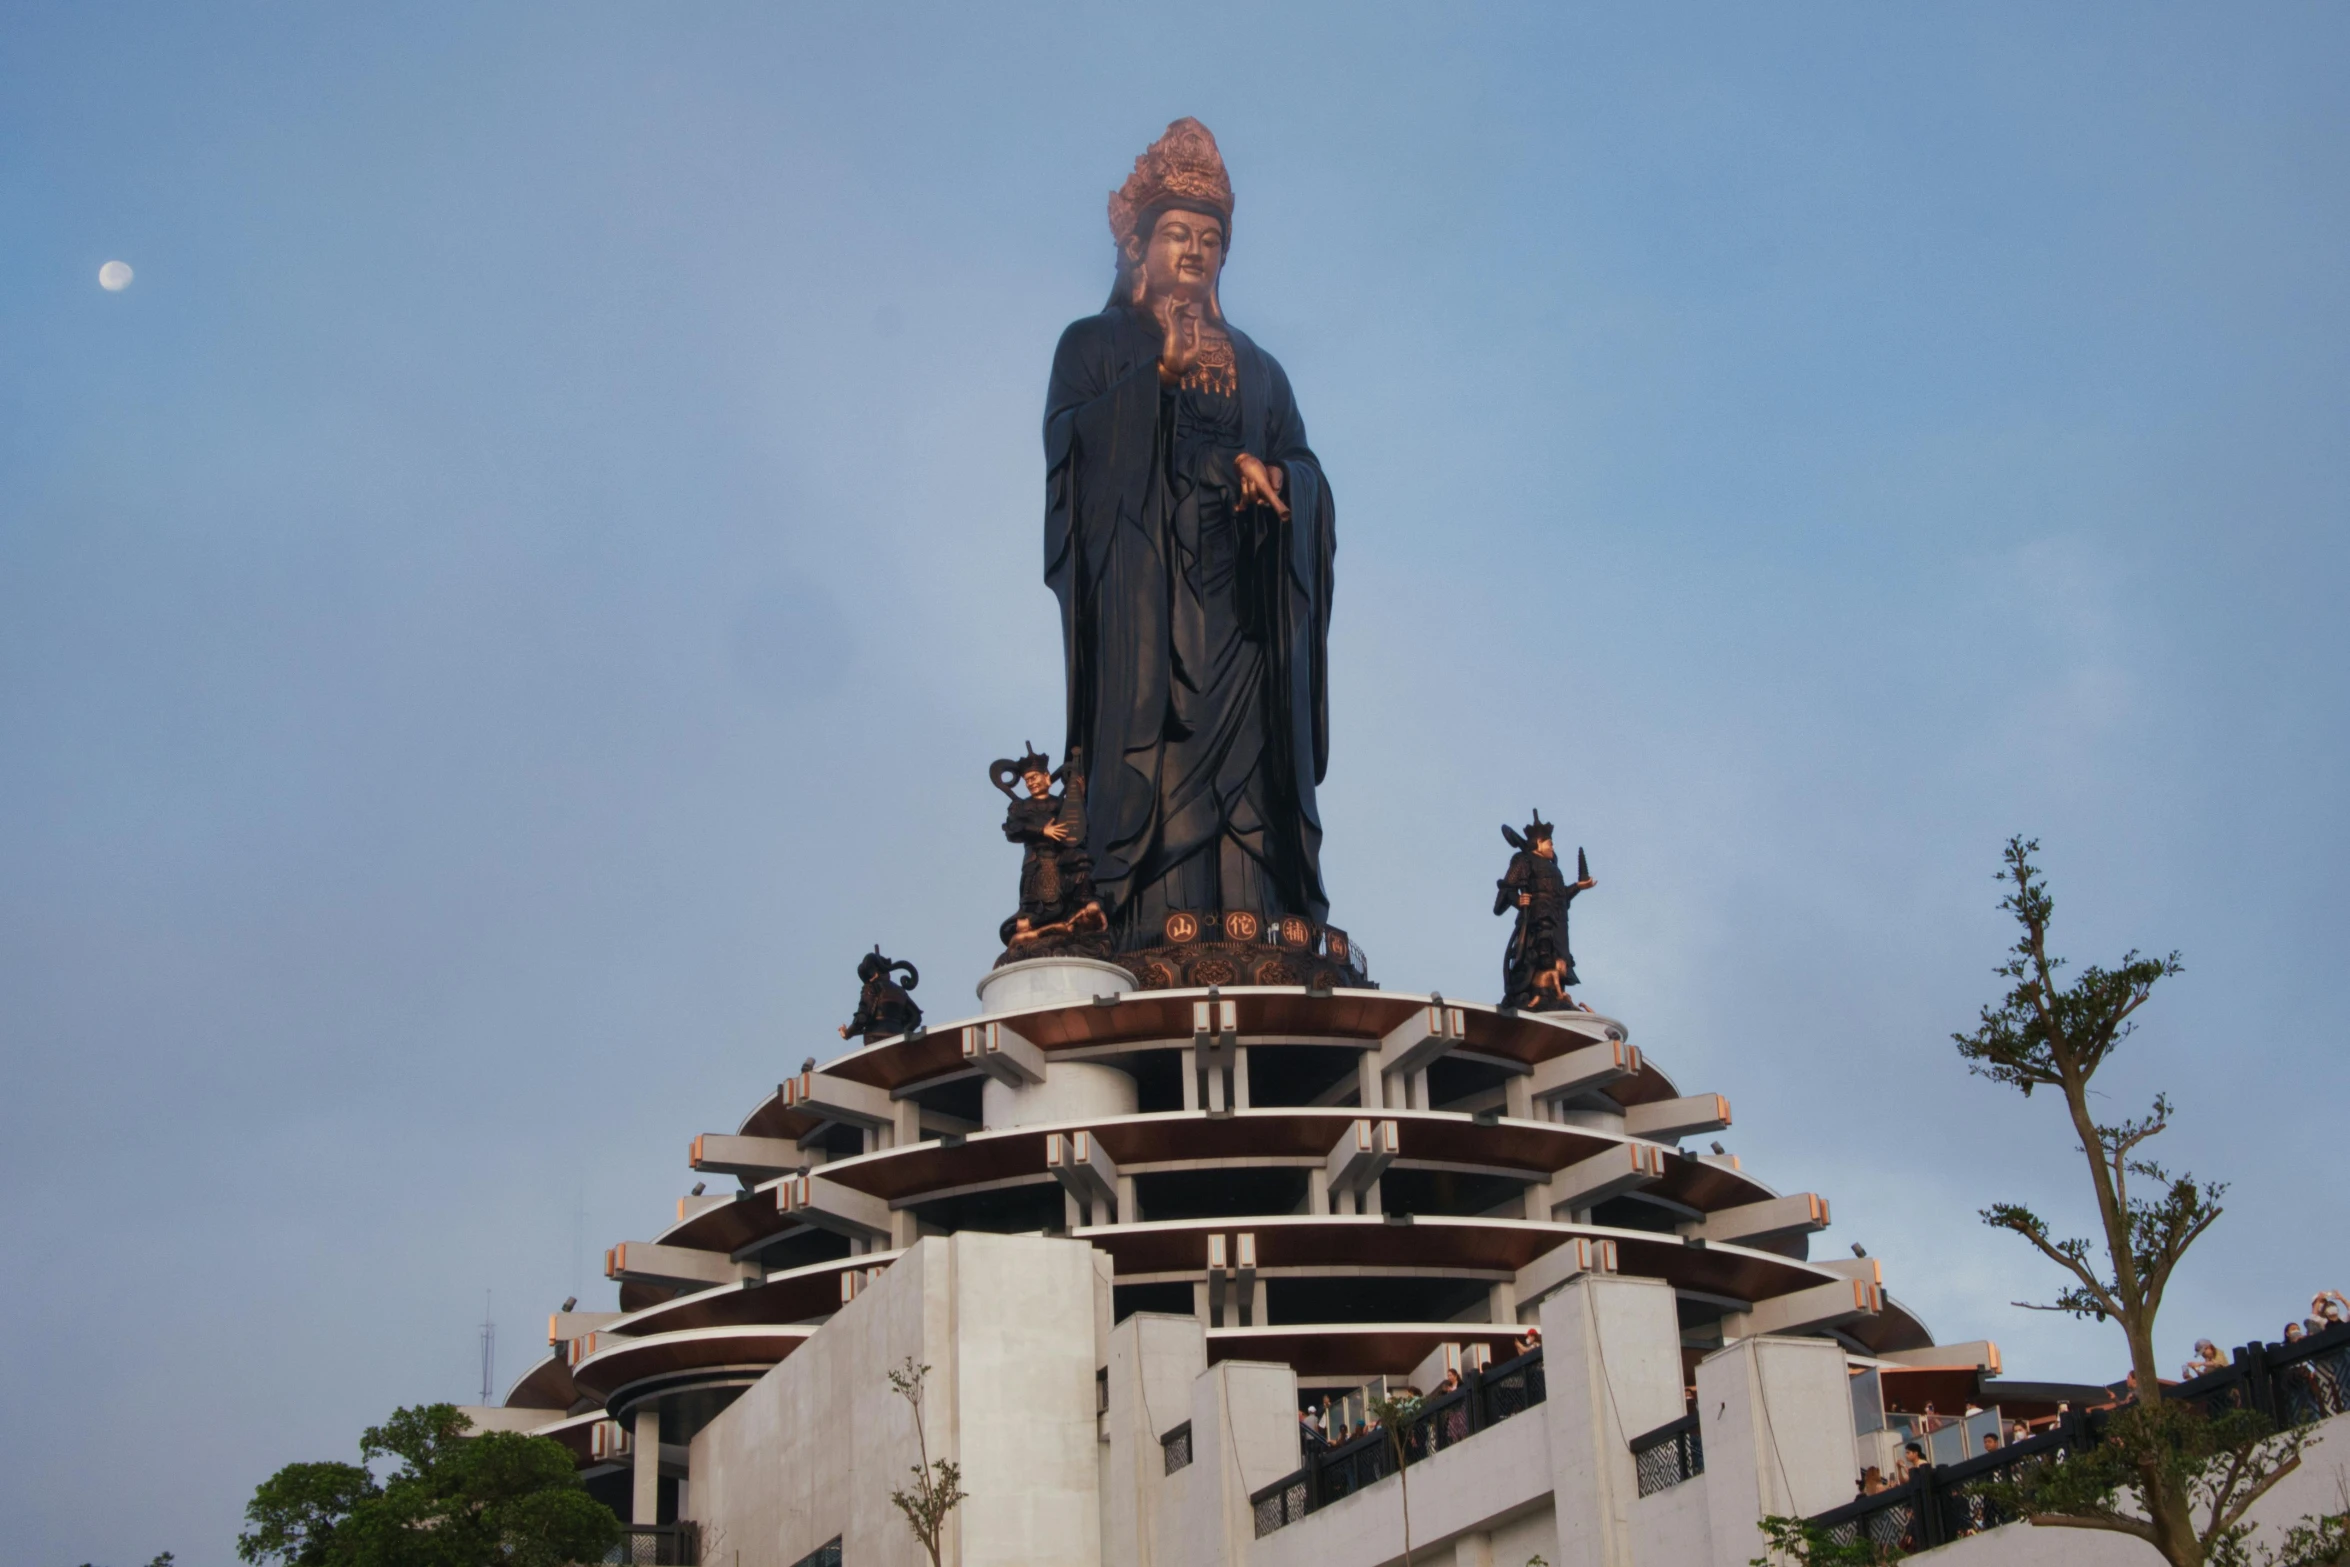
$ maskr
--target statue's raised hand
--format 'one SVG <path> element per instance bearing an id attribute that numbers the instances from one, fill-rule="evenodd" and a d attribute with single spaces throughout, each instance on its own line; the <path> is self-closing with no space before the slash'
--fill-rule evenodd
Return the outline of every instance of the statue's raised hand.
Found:
<path id="1" fill-rule="evenodd" d="M 1169 297 L 1160 303 L 1159 311 L 1164 333 L 1158 372 L 1162 385 L 1177 386 L 1200 361 L 1202 336 L 1202 315 L 1198 303 Z"/>

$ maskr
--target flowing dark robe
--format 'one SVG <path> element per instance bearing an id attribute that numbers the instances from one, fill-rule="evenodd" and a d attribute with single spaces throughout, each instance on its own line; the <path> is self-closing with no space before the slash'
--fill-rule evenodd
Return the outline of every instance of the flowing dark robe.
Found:
<path id="1" fill-rule="evenodd" d="M 1161 387 L 1156 368 L 1163 337 L 1156 322 L 1118 303 L 1064 331 L 1052 365 L 1044 427 L 1048 475 L 1044 575 L 1060 601 L 1067 684 L 1067 747 L 1088 757 L 1087 800 L 1093 877 L 1123 949 L 1156 943 L 1167 910 L 1327 917 L 1315 792 L 1327 768 L 1327 646 L 1334 547 L 1334 506 L 1283 370 L 1272 357 L 1226 323 L 1237 362 L 1237 397 Z M 1244 451 L 1285 472 L 1286 523 L 1267 507 L 1241 507 L 1233 457 Z"/>

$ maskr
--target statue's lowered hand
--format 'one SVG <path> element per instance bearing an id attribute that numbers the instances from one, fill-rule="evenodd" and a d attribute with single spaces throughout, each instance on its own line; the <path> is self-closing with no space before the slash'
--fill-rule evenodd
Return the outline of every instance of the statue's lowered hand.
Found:
<path id="1" fill-rule="evenodd" d="M 1270 468 L 1254 455 L 1242 453 L 1234 461 L 1240 478 L 1242 503 L 1268 506 L 1285 521 L 1289 516 L 1289 509 L 1279 493 L 1284 486 L 1285 476 L 1280 468 Z"/>

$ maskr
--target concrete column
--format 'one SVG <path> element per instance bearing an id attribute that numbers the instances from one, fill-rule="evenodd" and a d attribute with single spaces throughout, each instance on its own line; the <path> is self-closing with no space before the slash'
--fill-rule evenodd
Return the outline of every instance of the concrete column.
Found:
<path id="1" fill-rule="evenodd" d="M 1308 1210 L 1310 1216 L 1327 1216 L 1331 1211 L 1327 1172 L 1326 1168 L 1316 1167 L 1309 1169 Z"/>
<path id="2" fill-rule="evenodd" d="M 1489 1321 L 1498 1324 L 1515 1324 L 1518 1320 L 1516 1289 L 1513 1280 L 1500 1280 L 1489 1285 Z"/>
<path id="3" fill-rule="evenodd" d="M 1533 1119 L 1534 1109 L 1531 1093 L 1531 1076 L 1526 1074 L 1514 1074 L 1504 1080 L 1504 1115 L 1512 1119 Z"/>
<path id="4" fill-rule="evenodd" d="M 658 1524 L 659 1502 L 660 1422 L 658 1405 L 649 1402 L 639 1406 L 634 1412 L 632 1444 L 633 1476 L 631 1522 L 640 1525 Z"/>
<path id="5" fill-rule="evenodd" d="M 1134 1177 L 1121 1175 L 1118 1179 L 1116 1193 L 1116 1204 L 1117 1222 L 1121 1224 L 1131 1224 L 1139 1222 L 1138 1202 Z"/>
<path id="6" fill-rule="evenodd" d="M 1295 1373 L 1286 1365 L 1227 1360 L 1210 1367 L 1191 1384 L 1190 1414 L 1194 1458 L 1185 1517 L 1180 1521 L 1189 1547 L 1183 1559 L 1200 1567 L 1238 1567 L 1248 1561 L 1255 1534 L 1251 1493 L 1294 1471 L 1301 1462 Z"/>
<path id="7" fill-rule="evenodd" d="M 1249 1076 L 1249 1052 L 1246 1046 L 1235 1047 L 1232 1072 L 1233 1092 L 1233 1106 L 1237 1109 L 1247 1109 L 1251 1107 Z"/>
<path id="8" fill-rule="evenodd" d="M 1361 1108 L 1366 1111 L 1374 1111 L 1385 1107 L 1382 1092 L 1382 1075 L 1379 1069 L 1377 1051 L 1363 1051 L 1358 1059 L 1358 1089 Z"/>
<path id="9" fill-rule="evenodd" d="M 1714 1567 L 1743 1567 L 1764 1548 L 1758 1520 L 1766 1515 L 1809 1516 L 1851 1500 L 1855 1493 L 1854 1439 L 1844 1350 L 1828 1339 L 1761 1336 L 1742 1340 L 1705 1358 L 1697 1368 L 1698 1411 L 1706 1458 L 1705 1486 Z"/>
<path id="10" fill-rule="evenodd" d="M 1118 1323 L 1110 1332 L 1107 1365 L 1108 1408 L 1102 1423 L 1109 1442 L 1104 1464 L 1103 1567 L 1155 1567 L 1167 1558 L 1159 1545 L 1159 1516 L 1168 1489 L 1159 1437 L 1188 1417 L 1191 1382 L 1205 1369 L 1204 1337 L 1196 1321 L 1139 1312 Z"/>
<path id="11" fill-rule="evenodd" d="M 1545 1348 L 1546 1402 L 1556 1513 L 1561 1522 L 1557 1567 L 1635 1567 L 1630 1510 L 1639 1493 L 1628 1441 L 1684 1414 L 1676 1296 L 1662 1281 L 1586 1274 L 1547 1298 L 1540 1313 Z"/>

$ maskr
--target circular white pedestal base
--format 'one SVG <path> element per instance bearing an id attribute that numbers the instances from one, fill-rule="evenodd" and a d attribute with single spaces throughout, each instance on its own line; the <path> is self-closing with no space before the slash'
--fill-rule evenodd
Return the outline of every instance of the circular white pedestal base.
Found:
<path id="1" fill-rule="evenodd" d="M 1138 1098 L 1135 1078 L 1116 1067 L 1084 1062 L 1053 1062 L 1043 1084 L 1014 1086 L 990 1078 L 983 1086 L 983 1124 L 991 1130 L 1023 1125 L 1086 1121 L 1133 1115 L 1137 1110 Z"/>
<path id="2" fill-rule="evenodd" d="M 1126 970 L 1108 962 L 1080 957 L 1062 956 L 1027 960 L 994 969 L 975 987 L 984 1012 L 991 1014 L 1089 1001 L 1096 995 L 1122 994 L 1138 988 L 1138 981 Z"/>

